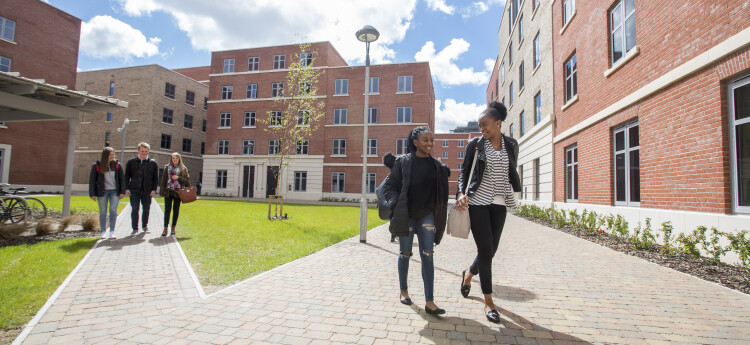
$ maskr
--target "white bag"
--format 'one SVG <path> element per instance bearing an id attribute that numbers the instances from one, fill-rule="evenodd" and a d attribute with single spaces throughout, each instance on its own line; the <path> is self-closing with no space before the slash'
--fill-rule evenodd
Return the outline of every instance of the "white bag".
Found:
<path id="1" fill-rule="evenodd" d="M 469 214 L 468 210 L 460 211 L 456 209 L 455 203 L 449 207 L 447 218 L 447 233 L 451 236 L 464 239 L 468 238 L 471 226 Z M 469 177 L 466 183 L 466 187 L 464 191 L 464 196 L 468 191 L 469 185 L 472 178 L 474 169 L 476 164 L 477 154 L 476 150 Z"/>

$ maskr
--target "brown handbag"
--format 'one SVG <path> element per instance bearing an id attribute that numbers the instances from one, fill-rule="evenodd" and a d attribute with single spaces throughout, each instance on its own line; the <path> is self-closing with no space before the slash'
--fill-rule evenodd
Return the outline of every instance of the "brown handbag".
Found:
<path id="1" fill-rule="evenodd" d="M 194 201 L 198 199 L 197 198 L 196 187 L 189 184 L 186 187 L 182 188 L 180 188 L 177 192 L 180 199 L 182 203 L 189 203 Z"/>

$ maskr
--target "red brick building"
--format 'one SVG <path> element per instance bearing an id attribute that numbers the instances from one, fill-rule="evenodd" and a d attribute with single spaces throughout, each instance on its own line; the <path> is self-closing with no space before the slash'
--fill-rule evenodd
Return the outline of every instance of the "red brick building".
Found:
<path id="1" fill-rule="evenodd" d="M 262 198 L 274 192 L 275 184 L 272 171 L 278 166 L 277 157 L 273 152 L 273 139 L 259 119 L 278 109 L 273 93 L 275 83 L 284 82 L 292 59 L 301 53 L 298 45 L 289 45 L 216 52 L 212 53 L 206 147 L 204 158 L 204 192 L 210 194 Z M 308 52 L 314 55 L 314 66 L 322 71 L 318 83 L 318 97 L 325 102 L 324 116 L 316 130 L 307 140 L 306 154 L 298 154 L 280 176 L 282 189 L 280 193 L 290 199 L 318 200 L 323 197 L 358 199 L 361 195 L 363 138 L 365 66 L 349 66 L 329 42 L 312 43 Z M 368 123 L 368 136 L 370 143 L 368 158 L 368 190 L 375 200 L 374 189 L 388 174 L 388 169 L 382 165 L 382 157 L 386 152 L 402 153 L 407 135 L 412 128 L 424 125 L 434 127 L 434 92 L 428 63 L 371 65 L 372 90 L 369 97 L 370 119 Z"/>
<path id="2" fill-rule="evenodd" d="M 439 133 L 435 134 L 435 142 L 432 153 L 434 157 L 438 159 L 443 163 L 448 165 L 451 170 L 451 174 L 449 178 L 449 194 L 451 197 L 455 195 L 457 191 L 458 176 L 463 164 L 466 145 L 470 139 L 482 135 L 479 133 L 476 132 L 472 133 Z"/>
<path id="3" fill-rule="evenodd" d="M 486 103 L 488 104 L 494 101 L 500 101 L 500 93 L 498 80 L 499 76 L 499 60 L 497 57 L 496 59 L 486 91 Z"/>
<path id="4" fill-rule="evenodd" d="M 667 2 L 626 0 L 604 1 L 561 0 L 553 3 L 552 27 L 554 47 L 554 102 L 556 125 L 554 141 L 555 172 L 554 197 L 556 206 L 625 215 L 632 227 L 649 216 L 655 225 L 670 219 L 678 231 L 692 230 L 698 225 L 715 226 L 724 231 L 747 229 L 750 222 L 750 121 L 750 31 L 749 0 Z"/>

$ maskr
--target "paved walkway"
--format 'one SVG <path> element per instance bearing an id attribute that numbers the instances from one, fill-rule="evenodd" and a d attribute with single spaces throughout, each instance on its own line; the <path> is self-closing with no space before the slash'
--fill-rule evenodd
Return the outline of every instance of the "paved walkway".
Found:
<path id="1" fill-rule="evenodd" d="M 99 242 L 75 272 L 15 342 L 26 344 L 50 343 L 133 344 L 238 344 L 261 343 L 288 344 L 410 344 L 414 343 L 465 344 L 750 344 L 750 297 L 704 281 L 638 259 L 510 215 L 494 267 L 496 304 L 501 308 L 502 324 L 496 325 L 485 321 L 477 277 L 469 300 L 459 294 L 460 272 L 468 266 L 475 249 L 472 241 L 446 237 L 436 249 L 435 301 L 449 313 L 443 318 L 426 315 L 418 260 L 412 260 L 409 290 L 415 306 L 399 304 L 396 268 L 397 244 L 390 243 L 386 225 L 368 232 L 368 244 L 361 244 L 355 237 L 207 296 L 195 282 L 178 243 L 171 237 L 161 239 L 159 231 L 139 236 Z M 117 230 L 119 236 L 130 234 L 127 210 L 117 219 L 127 226 Z M 150 224 L 161 225 L 161 211 L 154 210 Z"/>

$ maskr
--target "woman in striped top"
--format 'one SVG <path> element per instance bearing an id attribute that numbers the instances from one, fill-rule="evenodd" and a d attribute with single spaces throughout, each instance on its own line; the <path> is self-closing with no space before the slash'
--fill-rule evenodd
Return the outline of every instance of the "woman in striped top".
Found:
<path id="1" fill-rule="evenodd" d="M 482 136 L 471 140 L 466 147 L 462 171 L 458 179 L 458 189 L 456 206 L 460 211 L 468 208 L 471 224 L 471 231 L 477 247 L 477 254 L 469 269 L 462 272 L 461 293 L 464 297 L 468 297 L 472 277 L 478 273 L 485 303 L 485 313 L 488 320 L 495 323 L 499 322 L 500 318 L 492 297 L 492 259 L 497 251 L 508 208 L 516 208 L 514 192 L 521 189 L 516 166 L 519 146 L 515 140 L 502 134 L 501 129 L 502 122 L 507 116 L 507 111 L 503 103 L 493 102 L 480 114 L 478 123 Z M 477 163 L 471 181 L 467 181 L 476 156 Z M 464 194 L 468 182 L 469 187 L 468 192 Z"/>

